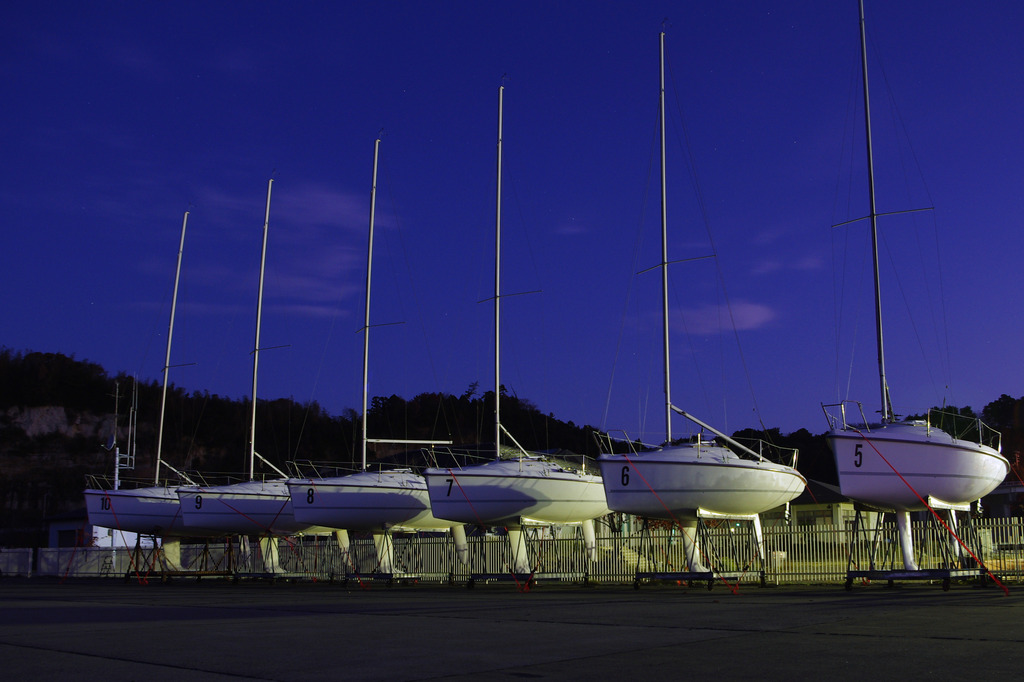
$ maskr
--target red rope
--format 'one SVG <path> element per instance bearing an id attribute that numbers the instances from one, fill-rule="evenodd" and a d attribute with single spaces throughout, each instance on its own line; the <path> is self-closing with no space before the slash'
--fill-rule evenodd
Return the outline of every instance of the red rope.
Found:
<path id="1" fill-rule="evenodd" d="M 449 468 L 448 472 L 459 489 L 477 520 L 478 526 L 482 529 L 486 528 L 479 514 L 476 510 L 465 490 L 451 468 Z"/>

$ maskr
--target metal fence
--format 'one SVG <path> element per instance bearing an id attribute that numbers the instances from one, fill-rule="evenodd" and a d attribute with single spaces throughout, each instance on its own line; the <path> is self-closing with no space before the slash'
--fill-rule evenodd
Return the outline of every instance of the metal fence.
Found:
<path id="1" fill-rule="evenodd" d="M 29 576 L 32 572 L 33 550 L 29 548 L 22 548 L 10 549 L 0 548 L 0 575 L 5 576 Z"/>
<path id="2" fill-rule="evenodd" d="M 268 554 L 266 544 L 242 541 L 181 545 L 180 565 L 168 566 L 158 550 L 90 547 L 0 551 L 0 575 L 87 577 L 177 576 L 272 577 L 306 580 L 398 580 L 431 583 L 511 579 L 512 553 L 508 538 L 501 534 L 470 535 L 467 562 L 460 561 L 453 541 L 448 534 L 397 534 L 393 535 L 393 573 L 382 574 L 372 537 L 353 535 L 346 553 L 330 535 L 275 539 L 277 555 Z M 850 527 L 770 525 L 763 529 L 763 561 L 748 522 L 723 522 L 701 526 L 700 540 L 704 561 L 718 572 L 730 572 L 744 580 L 762 580 L 771 584 L 841 584 L 849 570 L 864 570 L 866 557 L 873 556 L 876 568 L 897 567 L 902 563 L 895 524 L 885 522 L 855 535 Z M 631 531 L 616 531 L 606 524 L 600 528 L 593 557 L 587 554 L 580 532 L 574 527 L 526 529 L 527 549 L 535 580 L 632 584 L 639 574 L 668 574 L 687 571 L 681 535 L 671 528 L 647 528 L 642 525 Z M 965 550 L 940 526 L 927 522 L 913 523 L 917 563 L 923 569 L 942 567 L 976 568 L 975 557 L 1004 582 L 1024 579 L 1024 518 L 978 519 L 960 526 L 959 535 L 968 546 Z"/>

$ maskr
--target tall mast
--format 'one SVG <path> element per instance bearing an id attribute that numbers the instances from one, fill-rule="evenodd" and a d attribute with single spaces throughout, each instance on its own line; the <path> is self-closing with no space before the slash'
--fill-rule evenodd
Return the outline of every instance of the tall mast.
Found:
<path id="1" fill-rule="evenodd" d="M 503 88 L 503 84 L 499 89 L 499 100 L 497 150 L 497 175 L 496 206 L 495 269 L 494 320 L 494 337 L 495 341 L 494 358 L 495 390 L 494 428 L 495 446 L 495 458 L 500 460 L 500 439 L 501 433 L 500 410 L 500 294 L 500 278 L 501 212 L 501 181 L 502 159 Z"/>
<path id="2" fill-rule="evenodd" d="M 370 202 L 369 230 L 366 273 L 365 302 L 363 362 L 362 418 L 362 468 L 365 472 L 367 466 L 367 439 L 368 363 L 370 316 L 370 300 L 372 259 L 375 207 L 378 158 L 380 139 L 375 139 Z"/>
<path id="3" fill-rule="evenodd" d="M 158 432 L 158 436 L 154 477 L 154 485 L 159 487 L 162 461 L 161 455 L 162 451 L 162 437 L 164 425 L 168 378 L 173 330 L 175 315 L 184 242 L 189 212 L 185 211 L 184 215 L 177 258 L 177 264 L 172 297 L 169 326 L 167 338 L 165 361 L 163 372 L 163 385 Z"/>
<path id="4" fill-rule="evenodd" d="M 873 164 L 873 156 L 870 113 L 866 40 L 863 0 L 859 1 L 860 20 L 861 58 L 862 67 L 867 159 L 869 202 L 875 297 L 875 306 L 877 346 L 881 401 L 881 413 L 883 421 L 891 421 L 894 417 L 891 405 L 885 372 L 880 283 L 878 248 L 878 237 Z"/>
<path id="5" fill-rule="evenodd" d="M 661 160 L 661 213 L 662 235 L 662 261 L 661 266 L 662 276 L 663 331 L 664 381 L 665 403 L 666 443 L 670 443 L 672 439 L 671 420 L 672 409 L 670 383 L 669 301 L 668 274 L 667 217 L 666 177 L 665 71 L 664 66 L 664 44 L 665 32 L 660 32 L 660 85 L 659 96 Z"/>
<path id="6" fill-rule="evenodd" d="M 265 220 L 263 233 L 259 279 L 255 337 L 253 356 L 253 374 L 251 423 L 249 443 L 249 472 L 250 480 L 254 480 L 255 441 L 258 362 L 260 347 L 260 336 L 265 264 L 271 195 L 273 179 L 268 180 Z"/>
<path id="7" fill-rule="evenodd" d="M 119 383 L 115 381 L 115 414 L 113 434 L 111 448 L 115 454 L 115 460 L 113 490 L 118 490 L 120 483 L 119 473 L 121 468 L 121 459 L 116 439 L 118 426 L 117 423 L 119 415 Z"/>

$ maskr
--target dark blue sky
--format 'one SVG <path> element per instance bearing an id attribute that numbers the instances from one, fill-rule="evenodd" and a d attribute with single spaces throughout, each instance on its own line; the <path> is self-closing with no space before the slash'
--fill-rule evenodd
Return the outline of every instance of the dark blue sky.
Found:
<path id="1" fill-rule="evenodd" d="M 172 363 L 176 385 L 240 398 L 249 392 L 259 253 L 267 178 L 274 176 L 262 345 L 286 347 L 261 354 L 260 398 L 315 399 L 333 413 L 359 407 L 365 254 L 373 139 L 383 127 L 372 318 L 379 327 L 372 334 L 370 395 L 492 389 L 492 308 L 477 302 L 492 296 L 497 88 L 505 80 L 503 289 L 543 293 L 504 299 L 502 383 L 561 419 L 618 429 L 656 442 L 663 433 L 659 277 L 636 274 L 659 259 L 656 129 L 659 30 L 668 18 L 670 255 L 674 261 L 716 253 L 718 258 L 672 265 L 673 401 L 727 431 L 758 425 L 825 430 L 819 403 L 852 397 L 877 410 L 878 394 L 864 223 L 834 230 L 831 225 L 866 213 L 856 2 L 805 3 L 409 2 L 325 3 L 24 3 L 8 8 L 0 33 L 2 277 L 1 345 L 20 350 L 58 351 L 151 379 L 159 377 L 181 217 L 190 208 Z M 935 211 L 882 221 L 888 375 L 896 410 L 905 414 L 944 402 L 980 408 L 1003 393 L 1024 395 L 1021 312 L 1024 119 L 1024 8 L 1018 3 L 868 2 L 879 211 L 935 206 Z M 702 199 L 696 200 L 687 160 L 692 158 Z"/>

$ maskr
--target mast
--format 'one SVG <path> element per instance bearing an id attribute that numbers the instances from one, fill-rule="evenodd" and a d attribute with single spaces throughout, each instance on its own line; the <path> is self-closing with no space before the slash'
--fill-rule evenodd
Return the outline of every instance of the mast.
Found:
<path id="1" fill-rule="evenodd" d="M 500 85 L 499 91 L 498 133 L 497 138 L 497 187 L 496 194 L 495 281 L 494 310 L 494 337 L 495 341 L 494 354 L 495 402 L 494 416 L 495 460 L 500 459 L 500 439 L 501 433 L 500 410 L 500 301 L 500 272 L 501 216 L 501 181 L 502 159 L 503 85 Z"/>
<path id="2" fill-rule="evenodd" d="M 184 242 L 189 212 L 185 211 L 184 215 L 177 258 L 177 264 L 173 290 L 167 339 L 165 361 L 163 372 L 163 384 L 159 423 L 154 480 L 154 485 L 159 487 L 162 461 L 161 455 L 162 451 L 162 439 L 164 424 L 168 378 L 173 330 L 175 315 Z"/>
<path id="3" fill-rule="evenodd" d="M 253 374 L 251 423 L 249 443 L 249 473 L 250 481 L 254 479 L 255 442 L 258 360 L 260 348 L 260 336 L 265 263 L 272 185 L 273 181 L 272 177 L 268 182 L 265 219 L 263 233 L 259 279 L 255 337 L 253 356 Z"/>
<path id="4" fill-rule="evenodd" d="M 876 326 L 882 421 L 885 422 L 894 420 L 885 373 L 885 371 L 879 265 L 877 220 L 873 166 L 873 156 L 870 113 L 866 40 L 863 0 L 859 1 L 860 21 L 861 61 L 862 69 L 866 136 L 867 166 L 873 266 L 874 278 Z"/>
<path id="5" fill-rule="evenodd" d="M 362 421 L 362 468 L 365 472 L 367 466 L 367 417 L 368 387 L 368 365 L 370 314 L 370 299 L 372 258 L 377 174 L 380 137 L 374 142 L 374 152 L 370 204 L 369 231 L 367 257 L 365 297 L 365 304 L 363 358 Z"/>
<path id="6" fill-rule="evenodd" d="M 120 485 L 120 478 L 119 474 L 121 467 L 121 458 L 117 444 L 117 424 L 119 413 L 119 383 L 115 381 L 115 414 L 113 434 L 111 448 L 115 454 L 115 460 L 113 490 L 118 490 Z"/>
<path id="7" fill-rule="evenodd" d="M 129 415 L 129 446 L 127 456 L 127 468 L 134 469 L 134 462 L 137 449 L 137 431 L 138 409 L 138 381 L 137 376 L 133 375 L 133 389 Z"/>
<path id="8" fill-rule="evenodd" d="M 662 261 L 661 265 L 662 275 L 663 339 L 666 443 L 671 443 L 672 438 L 671 421 L 672 408 L 670 384 L 669 301 L 668 272 L 667 219 L 666 174 L 665 75 L 664 62 L 664 44 L 665 32 L 660 32 L 660 75 L 659 108 L 661 156 L 661 214 L 662 236 Z"/>

